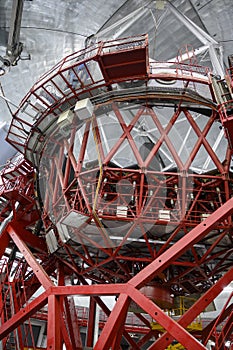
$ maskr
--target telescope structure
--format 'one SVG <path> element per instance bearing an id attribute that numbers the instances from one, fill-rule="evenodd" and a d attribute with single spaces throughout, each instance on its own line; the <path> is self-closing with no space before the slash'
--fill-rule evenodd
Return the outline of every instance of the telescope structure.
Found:
<path id="1" fill-rule="evenodd" d="M 225 78 L 214 75 L 209 68 L 199 65 L 191 48 L 187 45 L 174 62 L 158 62 L 149 58 L 147 34 L 132 37 L 96 43 L 63 59 L 36 83 L 22 101 L 12 120 L 7 139 L 19 152 L 1 172 L 0 198 L 1 240 L 1 315 L 0 336 L 2 349 L 38 349 L 29 319 L 43 319 L 46 325 L 46 349 L 76 349 L 114 350 L 123 349 L 206 349 L 211 340 L 215 345 L 215 349 L 225 349 L 225 341 L 232 342 L 232 305 L 229 298 L 218 317 L 205 326 L 199 317 L 232 280 L 233 244 L 232 236 L 233 188 L 232 165 L 233 125 L 232 68 L 227 72 Z M 86 338 L 82 341 L 80 333 L 82 323 L 77 313 L 75 301 L 76 296 L 90 296 L 89 314 L 86 324 Z M 114 306 L 111 310 L 103 300 L 104 295 L 114 297 Z M 96 322 L 99 309 L 106 315 L 105 323 Z M 130 324 L 128 315 L 134 315 L 135 324 Z M 25 342 L 30 337 L 31 345 Z"/>

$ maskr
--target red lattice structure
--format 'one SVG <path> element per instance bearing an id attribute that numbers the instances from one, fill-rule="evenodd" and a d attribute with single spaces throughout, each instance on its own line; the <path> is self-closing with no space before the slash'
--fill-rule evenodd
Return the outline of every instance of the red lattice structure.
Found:
<path id="1" fill-rule="evenodd" d="M 29 346 L 24 341 L 22 325 L 47 305 L 47 349 L 75 349 L 92 348 L 96 350 L 121 349 L 125 341 L 130 349 L 166 349 L 174 340 L 187 349 L 206 349 L 208 339 L 215 340 L 216 349 L 223 349 L 222 339 L 231 340 L 232 312 L 228 305 L 221 314 L 221 320 L 224 324 L 224 332 L 218 333 L 219 319 L 202 329 L 189 331 L 188 327 L 233 279 L 232 212 L 231 136 L 221 114 L 225 107 L 218 99 L 218 83 L 206 67 L 178 62 L 155 62 L 148 58 L 148 35 L 98 43 L 65 58 L 36 83 L 22 102 L 12 121 L 7 140 L 24 156 L 20 161 L 2 173 L 2 211 L 1 256 L 5 255 L 7 260 L 2 269 L 2 294 L 14 284 L 13 299 L 2 298 L 0 336 L 5 348 L 12 346 L 16 349 Z M 81 343 L 80 328 L 73 297 L 77 296 L 91 296 L 85 346 Z M 182 315 L 172 315 L 177 298 L 182 296 L 195 296 L 196 302 Z M 97 304 L 108 317 L 94 345 L 95 310 Z M 139 337 L 136 341 L 130 334 L 132 330 L 126 322 L 127 316 L 132 311 L 143 325 L 137 329 Z M 114 296 L 116 300 L 113 310 L 108 309 L 101 296 Z M 18 277 L 14 272 L 20 266 L 21 288 L 17 287 Z M 42 286 L 44 291 L 31 300 L 32 295 Z M 13 300 L 15 307 L 10 309 L 6 304 Z M 154 328 L 147 317 L 160 326 Z M 223 124 L 227 139 L 219 128 Z M 35 343 L 29 347 L 36 349 Z"/>

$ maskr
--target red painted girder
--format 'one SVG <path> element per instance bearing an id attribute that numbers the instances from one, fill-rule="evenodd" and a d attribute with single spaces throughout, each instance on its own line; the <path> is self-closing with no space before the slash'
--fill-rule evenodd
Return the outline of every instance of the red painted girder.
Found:
<path id="1" fill-rule="evenodd" d="M 20 310 L 20 306 L 22 305 L 19 305 L 19 301 L 17 297 L 17 293 L 15 283 L 11 283 L 11 287 L 13 299 L 12 301 L 14 306 L 14 313 L 19 312 Z M 20 349 L 23 349 L 23 344 L 22 329 L 23 328 L 19 327 L 17 329 L 17 335 Z M 32 338 L 33 340 L 33 337 Z"/>
<path id="2" fill-rule="evenodd" d="M 188 112 L 185 108 L 184 112 L 193 129 L 196 133 L 198 137 L 198 138 L 202 140 L 202 142 L 201 142 L 207 151 L 210 156 L 212 160 L 215 164 L 220 173 L 223 174 L 224 172 L 224 168 L 213 150 L 208 142 L 205 138 L 203 133 L 192 117 L 192 116 L 189 111 Z"/>
<path id="3" fill-rule="evenodd" d="M 177 118 L 180 112 L 175 112 L 173 116 L 168 124 L 165 129 L 163 127 L 159 119 L 152 108 L 147 108 L 147 113 L 151 115 L 151 116 L 161 135 L 161 137 L 160 135 L 161 142 L 161 144 L 163 139 L 165 143 L 172 155 L 180 171 L 184 170 L 184 165 L 181 160 L 172 142 L 171 142 L 167 132 L 171 127 Z M 155 154 L 154 151 L 155 145 L 146 160 L 144 166 L 148 168 L 148 160 Z"/>
<path id="4" fill-rule="evenodd" d="M 126 337 L 128 333 L 133 333 L 145 335 L 149 333 L 147 332 L 151 330 L 147 328 L 142 326 L 131 326 L 127 324 L 126 324 L 124 328 L 123 336 Z M 79 318 L 79 323 L 80 327 L 88 327 L 88 320 L 86 319 Z M 103 328 L 106 322 L 103 321 L 99 322 L 99 329 L 103 329 Z M 39 319 L 43 320 L 47 320 L 47 316 L 46 318 L 41 317 L 37 319 Z M 155 331 L 153 331 L 154 333 L 155 335 Z M 37 318 L 37 314 L 36 317 Z"/>
<path id="5" fill-rule="evenodd" d="M 14 226 L 9 225 L 7 228 L 7 233 L 8 231 L 9 235 L 16 245 L 21 253 L 22 253 L 29 266 L 31 267 L 34 273 L 44 288 L 47 289 L 54 285 L 50 278 L 45 271 L 41 265 L 39 264 L 30 250 L 18 234 L 17 231 Z"/>
<path id="6" fill-rule="evenodd" d="M 95 135 L 97 143 L 96 147 L 98 147 L 98 152 L 100 156 L 99 162 L 100 160 L 103 165 L 104 157 L 104 153 L 103 146 L 102 142 L 98 125 L 96 116 L 94 113 L 92 116 L 92 129 L 93 135 Z"/>
<path id="7" fill-rule="evenodd" d="M 101 299 L 97 296 L 95 296 L 95 294 L 105 295 L 106 290 L 103 292 L 104 289 L 110 289 L 107 291 L 108 295 L 115 295 L 125 290 L 126 290 L 127 286 L 125 285 L 106 285 L 98 286 L 100 285 L 95 285 L 95 289 L 93 292 L 93 286 L 91 285 L 86 285 L 84 289 L 83 287 L 85 286 L 68 286 L 62 287 L 62 289 L 59 287 L 55 287 L 52 292 L 61 295 L 68 295 L 66 294 L 74 295 L 78 294 L 79 295 L 90 295 L 94 294 L 94 297 L 94 298 L 104 312 L 109 316 L 111 312 L 106 306 Z M 149 330 L 145 328 L 142 329 L 135 327 L 126 326 L 124 331 L 123 334 L 125 338 L 129 340 L 131 339 L 131 342 L 128 342 L 133 346 L 135 346 L 135 342 L 132 339 L 127 332 L 140 332 L 145 334 Z M 140 349 L 136 347 L 135 347 L 135 349 Z M 84 283 L 84 279 L 82 282 Z M 115 287 L 117 287 L 116 289 L 115 291 Z M 68 294 L 68 290 L 69 288 L 69 292 Z M 101 291 L 102 288 L 102 293 Z M 114 294 L 111 293 L 113 292 Z"/>
<path id="8" fill-rule="evenodd" d="M 147 319 L 142 315 L 144 314 L 138 313 L 134 313 L 136 317 L 144 323 L 146 327 L 148 327 L 149 330 L 151 326 L 150 325 L 150 321 L 149 323 L 148 319 Z"/>
<path id="9" fill-rule="evenodd" d="M 233 279 L 233 267 L 221 278 L 203 295 L 193 305 L 183 316 L 181 316 L 178 322 L 182 327 L 187 327 L 210 303 L 220 294 L 224 287 L 228 285 Z M 164 349 L 171 343 L 174 338 L 168 333 L 164 333 L 150 348 L 150 350 L 159 350 Z"/>
<path id="10" fill-rule="evenodd" d="M 143 329 L 139 327 L 140 328 L 134 327 L 126 326 L 124 331 L 123 334 L 123 335 L 130 345 L 134 346 L 133 349 L 137 349 L 140 350 L 135 345 L 135 343 L 128 333 L 129 332 L 134 332 L 135 330 L 136 334 L 138 332 L 145 333 L 146 329 L 144 327 Z M 102 299 L 98 296 L 94 296 L 94 298 L 97 303 L 106 315 L 108 316 L 112 313 L 111 312 L 107 306 L 105 304 Z M 81 276 L 81 282 L 85 285 L 87 285 L 87 282 Z M 112 289 L 115 288 L 115 285 L 112 285 Z M 117 292 L 116 294 L 118 294 Z"/>
<path id="11" fill-rule="evenodd" d="M 82 167 L 87 145 L 90 129 L 91 122 L 89 119 L 86 123 L 81 147 L 78 160 L 77 161 L 77 166 L 75 170 L 75 173 L 78 174 L 81 172 Z M 69 174 L 67 174 L 66 177 L 67 178 L 65 183 L 68 184 L 68 178 Z"/>
<path id="12" fill-rule="evenodd" d="M 206 338 L 205 343 L 206 344 L 208 340 L 211 336 L 213 332 L 222 321 L 219 320 L 223 320 L 223 316 L 228 305 L 230 305 L 231 300 L 233 296 L 233 292 L 232 291 L 228 298 L 222 310 L 219 314 L 214 323 L 212 326 L 212 328 L 209 332 L 209 336 Z M 228 316 L 227 314 L 225 318 L 229 316 L 231 314 L 232 316 L 233 314 L 232 310 Z M 221 332 L 222 332 L 226 324 L 226 322 L 222 327 Z M 227 323 L 229 320 L 228 318 L 228 320 Z M 229 309 L 228 310 L 229 312 Z"/>
<path id="13" fill-rule="evenodd" d="M 133 289 L 130 295 L 132 299 L 154 319 L 165 329 L 171 333 L 173 337 L 181 343 L 186 349 L 191 350 L 195 349 L 196 350 L 202 350 L 207 349 L 198 341 L 179 324 L 174 320 L 167 315 L 166 315 L 164 311 L 162 310 L 155 304 L 136 289 Z"/>
<path id="14" fill-rule="evenodd" d="M 128 288 L 128 284 L 95 284 L 93 285 L 89 285 L 67 286 L 54 286 L 50 288 L 52 294 L 57 295 L 65 296 L 72 295 L 85 295 L 92 296 L 90 295 L 99 296 L 104 296 L 117 295 L 123 293 L 127 293 Z"/>
<path id="15" fill-rule="evenodd" d="M 160 134 L 161 134 L 159 139 L 153 147 L 147 158 L 144 163 L 144 167 L 146 167 L 147 168 L 152 159 L 157 152 L 164 141 L 165 140 L 167 139 L 167 136 L 170 130 L 179 116 L 181 111 L 180 110 L 179 105 L 178 108 L 176 112 L 175 112 L 164 130 L 161 124 L 159 124 L 160 128 Z M 158 119 L 154 112 L 152 113 L 153 112 L 149 109 L 147 109 L 148 113 L 151 114 L 152 117 L 155 123 L 155 125 L 157 125 L 156 121 Z M 180 170 L 183 168 L 178 159 L 178 163 L 176 164 L 180 164 L 181 167 Z"/>
<path id="16" fill-rule="evenodd" d="M 94 327 L 96 311 L 96 302 L 93 296 L 91 298 L 90 296 L 89 310 L 87 332 L 86 341 L 86 345 L 87 347 L 91 347 L 93 346 L 94 334 Z"/>
<path id="17" fill-rule="evenodd" d="M 115 335 L 112 341 L 112 345 L 111 349 L 114 350 L 122 350 L 121 345 L 121 344 L 123 333 L 125 329 L 125 323 L 127 315 L 127 310 L 126 308 L 125 313 L 122 309 L 122 314 L 121 321 L 119 325 L 116 330 Z"/>
<path id="18" fill-rule="evenodd" d="M 211 276 L 212 275 L 218 274 L 222 272 L 225 266 L 225 270 L 226 270 L 233 265 L 229 263 L 227 264 L 230 266 L 227 266 L 225 262 L 228 258 L 228 257 L 232 255 L 232 251 L 233 249 L 229 249 L 227 253 L 226 251 L 226 254 L 220 258 L 219 259 L 218 263 L 217 263 L 211 272 Z M 217 253 L 214 255 L 214 259 L 216 255 L 217 259 L 219 255 Z M 208 264 L 208 260 L 207 258 L 207 262 Z"/>
<path id="19" fill-rule="evenodd" d="M 47 299 L 51 291 L 47 290 L 38 296 L 38 297 L 28 304 L 23 307 L 25 308 L 22 309 L 14 315 L 6 322 L 0 326 L 0 341 L 16 328 L 25 321 L 47 304 Z"/>
<path id="20" fill-rule="evenodd" d="M 70 313 L 69 302 L 66 296 L 59 296 L 60 313 L 59 311 L 59 313 L 62 336 L 63 341 L 64 341 L 66 348 L 68 350 L 76 349 L 75 338 L 74 334 L 75 324 L 72 327 L 71 315 Z M 58 273 L 57 272 L 58 284 L 59 286 L 65 284 L 65 280 L 64 267 L 62 264 L 59 264 Z M 67 322 L 64 322 L 64 316 L 65 317 L 65 321 Z"/>
<path id="21" fill-rule="evenodd" d="M 76 169 L 77 165 L 77 163 L 69 143 L 66 139 L 64 139 L 64 143 L 65 145 L 66 151 L 71 162 L 73 169 Z"/>
<path id="22" fill-rule="evenodd" d="M 0 247 L 0 260 L 4 254 L 6 249 L 9 245 L 10 241 L 10 238 L 6 230 L 6 229 L 1 233 L 0 238 L 1 242 Z"/>
<path id="23" fill-rule="evenodd" d="M 143 164 L 143 161 L 138 149 L 132 136 L 130 132 L 135 124 L 136 121 L 141 114 L 144 109 L 145 108 L 140 109 L 135 116 L 132 122 L 129 126 L 127 126 L 122 115 L 120 111 L 115 103 L 113 103 L 112 106 L 112 108 L 117 118 L 124 133 L 122 137 L 121 136 L 119 140 L 122 144 L 125 138 L 126 139 L 127 139 L 130 145 L 136 159 L 139 167 L 142 168 Z M 107 157 L 109 160 L 109 153 Z"/>
<path id="24" fill-rule="evenodd" d="M 88 251 L 84 245 L 82 246 L 84 250 L 84 254 L 81 253 L 73 248 L 73 247 L 66 244 L 64 244 L 63 247 L 66 251 L 67 254 L 72 262 L 72 264 L 69 263 L 64 259 L 60 257 L 58 257 L 60 261 L 64 264 L 70 265 L 70 268 L 74 269 L 75 268 L 77 270 L 76 264 L 73 257 L 74 253 L 76 255 L 84 262 L 89 266 L 94 266 L 94 261 L 90 255 Z M 79 273 L 81 273 L 81 270 L 79 270 Z M 84 255 L 86 252 L 86 256 Z M 111 259 L 110 257 L 109 259 Z M 73 268 L 72 266 L 73 264 Z"/>
<path id="25" fill-rule="evenodd" d="M 52 202 L 54 203 L 56 200 L 58 192 L 59 184 L 61 184 L 61 188 L 63 189 L 64 188 L 63 184 L 64 180 L 62 170 L 61 172 L 63 161 L 64 163 L 64 145 L 60 147 L 58 161 L 55 157 L 54 160 L 54 161 L 56 168 L 58 176 L 57 176 L 54 184 L 53 185 L 53 197 Z"/>
<path id="26" fill-rule="evenodd" d="M 15 221 L 16 222 L 11 222 L 10 225 L 16 232 L 17 230 L 17 235 L 31 248 L 32 248 L 38 252 L 45 253 L 46 253 L 48 248 L 47 247 L 45 240 L 37 236 L 29 231 L 25 229 L 21 222 Z"/>
<path id="27" fill-rule="evenodd" d="M 66 318 L 68 321 L 68 316 L 70 321 L 69 334 L 73 333 L 74 340 L 74 344 L 73 349 L 78 350 L 82 350 L 81 336 L 79 327 L 77 314 L 76 311 L 74 299 L 72 297 L 68 299 L 68 301 L 66 297 L 65 300 L 67 300 L 67 302 L 68 304 L 66 310 Z"/>
<path id="28" fill-rule="evenodd" d="M 223 231 L 222 233 L 218 235 L 217 239 L 215 241 L 207 250 L 203 255 L 200 260 L 201 263 L 206 260 L 206 259 L 211 253 L 214 249 L 221 241 L 225 236 L 225 235 L 229 233 L 230 232 Z"/>
<path id="29" fill-rule="evenodd" d="M 217 319 L 218 319 L 217 325 L 224 321 L 233 310 L 233 304 L 232 304 L 226 309 L 225 309 L 220 318 L 218 317 L 217 317 L 210 322 L 202 331 L 202 340 L 204 344 L 206 344 L 209 338 L 209 336 L 211 333 L 211 331 L 213 328 Z"/>
<path id="30" fill-rule="evenodd" d="M 65 320 L 63 317 L 60 317 L 60 329 L 61 335 L 62 333 L 61 339 L 65 345 L 66 350 L 73 350 L 75 349 L 71 341 L 70 335 L 66 327 Z M 62 315 L 61 313 L 61 309 L 60 311 L 60 315 Z"/>
<path id="31" fill-rule="evenodd" d="M 124 323 L 128 308 L 130 304 L 130 299 L 127 294 L 121 294 L 118 299 L 113 310 L 109 316 L 108 320 L 105 325 L 101 333 L 95 346 L 94 345 L 94 350 L 108 350 L 111 348 L 114 339 L 117 334 L 117 332 L 121 325 Z"/>
<path id="32" fill-rule="evenodd" d="M 207 135 L 213 123 L 215 122 L 216 118 L 216 114 L 214 111 L 211 116 L 208 120 L 203 130 L 201 132 L 200 130 L 193 118 L 193 117 L 189 112 L 188 114 L 187 109 L 183 109 L 184 112 L 191 125 L 193 125 L 197 128 L 196 133 L 200 134 L 203 136 L 199 136 L 196 143 L 187 160 L 185 164 L 185 169 L 189 169 L 193 161 L 201 147 L 203 138 L 205 138 Z"/>
<path id="33" fill-rule="evenodd" d="M 134 288 L 130 288 L 128 292 L 131 298 L 160 324 L 166 329 L 172 330 L 173 336 L 184 345 L 185 345 L 187 349 L 193 349 L 202 350 L 206 348 L 201 344 L 191 335 L 184 329 L 178 324 L 168 316 L 157 306 L 151 301 Z M 126 294 L 121 294 L 102 332 L 94 349 L 97 350 L 107 350 L 112 344 L 112 338 L 116 335 L 121 322 L 124 318 L 126 310 L 129 305 L 129 299 Z"/>
<path id="34" fill-rule="evenodd" d="M 48 300 L 48 314 L 47 335 L 47 349 L 54 350 L 61 350 L 62 348 L 61 333 L 61 321 L 62 317 L 60 305 L 60 297 L 52 294 L 53 295 L 49 295 Z"/>
<path id="35" fill-rule="evenodd" d="M 233 329 L 233 311 L 232 311 L 226 322 L 223 326 L 220 333 L 217 338 L 217 342 L 219 349 L 223 348 L 226 341 L 227 340 L 229 340 L 232 335 Z"/>
<path id="36" fill-rule="evenodd" d="M 139 340 L 138 345 L 140 346 L 140 350 L 142 346 L 153 337 L 156 333 L 155 331 L 150 329 L 150 331 L 146 334 Z M 131 350 L 133 350 L 132 348 Z"/>
<path id="37" fill-rule="evenodd" d="M 144 106 L 141 106 L 139 110 L 137 112 L 130 124 L 131 125 L 126 126 L 125 122 L 123 121 L 124 128 L 122 125 L 123 130 L 123 134 L 121 135 L 116 143 L 109 152 L 104 160 L 104 164 L 107 164 L 112 158 L 115 153 L 119 150 L 125 139 L 127 139 L 127 134 L 129 135 L 136 123 L 142 114 L 144 112 L 145 108 Z M 115 103 L 112 104 L 114 112 L 120 123 L 123 119 Z M 138 156 L 140 160 L 141 158 L 140 153 Z M 120 116 L 120 120 L 119 118 Z"/>
<path id="38" fill-rule="evenodd" d="M 124 337 L 127 341 L 129 345 L 130 344 L 131 345 L 131 349 L 136 350 L 141 350 L 141 347 L 139 346 L 138 345 L 128 333 L 124 332 L 123 335 L 124 333 Z M 137 330 L 135 330 L 135 333 L 137 333 Z M 134 332 L 134 330 L 131 331 Z"/>
<path id="39" fill-rule="evenodd" d="M 207 218 L 188 233 L 157 258 L 150 264 L 142 270 L 128 282 L 133 286 L 139 288 L 151 280 L 155 276 L 169 266 L 174 260 L 178 258 L 193 245 L 198 242 L 210 232 L 214 227 L 216 223 L 222 221 L 229 215 L 233 214 L 233 198 L 231 198 Z"/>

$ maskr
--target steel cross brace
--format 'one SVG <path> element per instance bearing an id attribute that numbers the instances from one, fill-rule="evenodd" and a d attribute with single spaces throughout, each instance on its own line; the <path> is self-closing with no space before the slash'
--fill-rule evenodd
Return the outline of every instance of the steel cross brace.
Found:
<path id="1" fill-rule="evenodd" d="M 225 286 L 227 286 L 233 279 L 233 267 L 220 279 L 200 298 L 193 305 L 183 316 L 181 316 L 178 322 L 184 328 L 188 326 L 206 307 L 218 296 Z M 154 350 L 164 349 L 171 343 L 174 338 L 167 332 L 162 335 L 149 349 Z"/>
<path id="2" fill-rule="evenodd" d="M 25 320 L 49 301 L 49 331 L 50 338 L 48 340 L 51 350 L 56 342 L 58 347 L 60 343 L 58 336 L 58 330 L 55 325 L 56 319 L 51 315 L 56 314 L 60 315 L 59 311 L 60 307 L 58 303 L 59 296 L 74 295 L 112 295 L 121 293 L 117 303 L 117 308 L 115 308 L 109 317 L 113 334 L 109 332 L 109 326 L 104 328 L 94 350 L 102 349 L 100 350 L 108 349 L 111 345 L 112 339 L 112 335 L 116 333 L 121 326 L 125 318 L 131 298 L 133 300 L 155 319 L 177 339 L 189 349 L 206 349 L 202 345 L 177 323 L 171 319 L 157 306 L 135 288 L 126 283 L 122 285 L 69 286 L 59 286 L 50 288 L 22 310 L 21 310 L 0 328 L 0 339 L 4 338 L 7 334 Z M 233 272 L 233 268 L 224 276 L 196 303 L 192 309 L 197 310 L 197 313 L 209 304 L 214 297 L 227 285 L 232 278 Z M 190 310 L 182 318 L 188 324 L 197 316 Z M 162 349 L 161 344 L 150 349 Z M 101 338 L 107 339 L 104 344 Z M 55 335 L 56 339 L 51 336 L 51 334 Z M 116 323 L 116 312 L 118 323 Z M 202 300 L 204 298 L 204 304 L 203 306 Z M 180 322 L 184 327 L 184 322 Z"/>
<path id="3" fill-rule="evenodd" d="M 54 285 L 50 278 L 47 274 L 43 268 L 37 261 L 30 250 L 19 235 L 18 235 L 16 230 L 13 225 L 9 225 L 7 229 L 7 232 L 18 248 L 23 255 L 28 264 L 33 270 L 34 273 L 40 282 L 41 284 L 45 289 L 46 290 Z"/>
<path id="4" fill-rule="evenodd" d="M 233 213 L 233 198 L 231 198 L 219 208 L 202 222 L 194 228 L 173 245 L 151 263 L 131 279 L 128 283 L 133 286 L 139 289 L 144 285 L 169 266 L 173 262 L 178 258 L 186 251 L 203 238 L 213 229 L 216 223 L 224 220 L 225 218 Z"/>
<path id="5" fill-rule="evenodd" d="M 54 287 L 50 279 L 37 262 L 27 246 L 17 234 L 15 229 L 9 225 L 7 230 L 10 236 L 18 247 L 21 252 L 25 255 L 25 258 L 44 287 L 50 290 L 50 294 L 57 295 L 82 294 L 85 295 L 112 295 L 121 294 L 107 322 L 95 347 L 95 350 L 102 349 L 100 350 L 108 349 L 112 341 L 111 336 L 113 328 L 117 332 L 117 322 L 123 322 L 130 303 L 131 298 L 144 309 L 167 330 L 169 330 L 170 334 L 182 343 L 189 349 L 190 344 L 197 349 L 204 349 L 204 347 L 197 341 L 185 330 L 181 326 L 171 319 L 159 308 L 136 289 L 139 288 L 154 277 L 158 273 L 164 270 L 169 264 L 180 256 L 187 249 L 202 238 L 214 227 L 215 223 L 222 220 L 227 216 L 231 214 L 233 210 L 233 198 L 232 198 L 209 217 L 176 243 L 144 269 L 134 277 L 126 285 L 99 285 L 91 286 L 65 287 Z M 0 336 L 4 338 L 2 331 L 8 332 L 10 327 L 14 328 L 12 323 L 17 324 L 22 322 L 22 316 L 19 318 L 19 314 L 26 311 L 21 309 L 16 315 L 1 328 Z M 51 298 L 51 303 L 54 307 L 55 299 Z M 30 315 L 33 309 L 30 309 Z M 28 317 L 28 313 L 26 313 L 26 318 Z"/>
<path id="6" fill-rule="evenodd" d="M 167 330 L 171 332 L 174 337 L 188 349 L 193 349 L 202 350 L 207 349 L 175 321 L 168 316 L 155 304 L 151 301 L 135 288 L 129 285 L 128 284 L 127 294 L 120 294 L 119 298 L 112 312 L 109 317 L 107 322 L 93 350 L 109 350 L 111 346 L 116 335 L 119 336 L 118 331 L 121 327 L 121 323 L 124 319 L 129 306 L 132 299 L 150 315 L 154 319 Z"/>
<path id="7" fill-rule="evenodd" d="M 109 317 L 108 323 L 110 322 L 111 328 L 113 332 L 109 333 L 109 326 L 104 328 L 98 341 L 95 347 L 95 350 L 99 349 L 103 350 L 111 347 L 113 340 L 115 344 L 116 338 L 121 338 L 123 334 L 124 330 L 123 326 L 129 305 L 132 299 L 163 326 L 165 329 L 172 328 L 172 335 L 176 337 L 181 342 L 186 344 L 186 341 L 198 350 L 206 349 L 198 342 L 185 330 L 174 321 L 167 316 L 162 310 L 135 288 L 127 284 L 122 285 L 113 285 L 77 286 L 65 286 L 51 287 L 45 292 L 26 307 L 21 310 L 0 328 L 0 339 L 25 320 L 44 305 L 48 302 L 48 349 L 60 349 L 61 344 L 60 333 L 61 328 L 65 328 L 57 320 L 61 318 L 59 298 L 62 296 L 71 295 L 109 295 L 120 294 L 118 301 L 114 310 Z M 115 316 L 116 311 L 118 311 L 117 324 Z M 102 341 L 103 337 L 105 341 Z"/>
<path id="8" fill-rule="evenodd" d="M 140 288 L 152 279 L 156 275 L 161 272 L 193 245 L 208 234 L 217 222 L 220 222 L 233 213 L 233 198 L 231 198 L 219 208 L 210 216 L 187 234 L 157 258 L 128 282 L 127 284 L 134 287 L 132 294 L 128 295 L 137 302 L 141 302 L 136 290 L 136 288 Z M 170 318 L 151 302 L 146 297 L 146 301 L 140 292 L 140 295 L 143 300 L 142 308 L 148 308 L 148 311 L 151 315 L 151 310 L 155 310 L 153 317 L 156 320 L 168 330 L 172 335 L 189 349 L 206 349 L 198 341 L 191 339 L 190 334 L 181 327 L 176 322 L 172 323 Z M 95 347 L 95 350 L 109 350 L 110 336 L 114 331 L 114 327 L 116 326 L 121 314 L 121 308 L 118 300 L 101 334 Z M 123 310 L 128 302 L 126 297 L 122 308 Z M 194 340 L 195 346 L 191 348 L 189 346 Z M 168 321 L 169 327 L 165 326 Z"/>
<path id="9" fill-rule="evenodd" d="M 216 324 L 216 320 L 218 325 L 226 319 L 233 311 L 233 304 L 232 304 L 228 307 L 227 307 L 221 315 L 220 319 L 219 320 L 219 315 L 214 319 L 203 329 L 202 334 L 202 340 L 205 345 L 212 334 L 214 328 Z"/>
<path id="10" fill-rule="evenodd" d="M 41 294 L 35 299 L 24 307 L 24 308 L 19 311 L 6 322 L 0 326 L 0 340 L 1 340 L 9 334 L 21 324 L 42 308 L 44 306 L 47 304 L 47 300 L 50 293 L 49 289 Z"/>
<path id="11" fill-rule="evenodd" d="M 186 16 L 177 9 L 171 2 L 172 1 L 168 1 L 169 5 L 169 8 L 171 11 L 186 28 L 196 36 L 203 44 L 207 46 L 208 45 L 210 57 L 216 74 L 219 74 L 222 78 L 224 75 L 223 62 L 222 57 L 222 53 L 221 53 L 221 57 L 218 56 L 216 48 L 219 48 L 221 52 L 221 47 L 217 41 L 215 40 Z"/>

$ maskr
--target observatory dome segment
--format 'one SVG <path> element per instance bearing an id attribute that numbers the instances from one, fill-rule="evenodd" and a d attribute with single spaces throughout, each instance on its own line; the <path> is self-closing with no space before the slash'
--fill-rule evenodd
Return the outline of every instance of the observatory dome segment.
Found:
<path id="1" fill-rule="evenodd" d="M 119 259 L 127 265 L 128 275 L 120 268 L 117 281 L 122 282 L 130 278 L 135 267 L 126 261 L 136 259 L 132 255 L 139 254 L 143 262 L 137 269 L 143 268 L 148 262 L 153 260 L 153 249 L 158 252 L 167 246 L 167 239 L 172 245 L 217 209 L 231 196 L 232 180 L 224 175 L 230 163 L 228 143 L 221 126 L 217 110 L 217 103 L 213 93 L 214 77 L 208 68 L 200 66 L 192 62 L 157 62 L 148 58 L 148 35 L 97 43 L 65 58 L 41 78 L 33 87 L 23 101 L 11 125 L 8 140 L 30 160 L 38 170 L 38 191 L 48 247 L 51 254 L 58 254 L 70 264 L 80 264 L 87 250 L 94 261 L 100 257 L 103 269 L 83 265 L 82 274 L 100 282 L 106 271 L 110 280 L 115 279 Z M 224 229 L 219 223 L 209 235 L 209 243 Z M 191 262 L 194 257 L 187 252 L 183 258 Z M 201 290 L 206 288 L 206 282 L 204 277 L 200 285 Z M 114 257 L 109 263 L 109 250 L 114 252 Z M 230 225 L 226 221 L 224 230 Z"/>
<path id="2" fill-rule="evenodd" d="M 122 349 L 186 349 L 229 348 L 232 341 L 232 305 L 233 251 L 232 226 L 233 204 L 232 160 L 233 138 L 233 101 L 232 8 L 231 1 L 181 0 L 131 0 L 65 1 L 57 3 L 53 0 L 45 1 L 7 0 L 1 4 L 0 58 L 2 126 L 1 159 L 8 159 L 0 170 L 0 232 L 1 236 L 0 291 L 1 324 L 0 329 L 0 347 L 18 350 L 47 348 L 51 350 L 74 349 L 117 350 Z M 11 118 L 10 128 L 5 122 Z"/>

